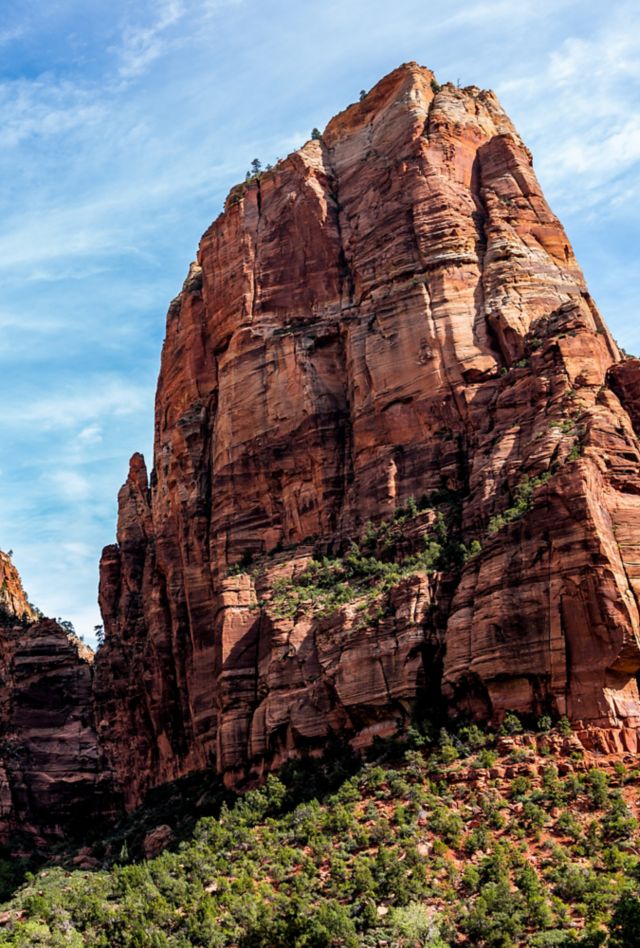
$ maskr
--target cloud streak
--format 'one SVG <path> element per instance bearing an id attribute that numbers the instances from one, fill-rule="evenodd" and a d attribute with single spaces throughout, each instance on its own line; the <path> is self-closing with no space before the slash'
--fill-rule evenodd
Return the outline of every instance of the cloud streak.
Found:
<path id="1" fill-rule="evenodd" d="M 180 0 L 167 0 L 159 4 L 156 18 L 146 25 L 126 26 L 123 32 L 121 44 L 115 51 L 120 61 L 119 74 L 126 79 L 137 77 L 144 73 L 149 66 L 166 52 L 170 43 L 171 29 L 181 20 L 185 13 L 185 4 Z"/>
<path id="2" fill-rule="evenodd" d="M 0 438 L 4 448 L 0 469 L 0 546 L 11 547 L 33 599 L 48 613 L 70 617 L 85 634 L 100 621 L 95 601 L 99 549 L 114 538 L 116 494 L 133 450 L 149 450 L 153 423 L 153 396 L 167 304 L 179 288 L 200 236 L 219 211 L 228 188 L 242 177 L 256 154 L 266 163 L 285 153 L 398 63 L 414 58 L 434 68 L 439 77 L 496 88 L 535 156 L 536 167 L 547 194 L 566 225 L 602 310 L 626 349 L 640 349 L 636 312 L 640 274 L 635 251 L 640 235 L 635 213 L 640 185 L 640 13 L 629 0 L 601 10 L 573 0 L 455 1 L 426 17 L 422 0 L 398 0 L 391 9 L 383 0 L 327 0 L 322 4 L 258 3 L 254 0 L 115 0 L 109 5 L 62 0 L 41 9 L 13 7 L 0 34 L 0 176 Z"/>

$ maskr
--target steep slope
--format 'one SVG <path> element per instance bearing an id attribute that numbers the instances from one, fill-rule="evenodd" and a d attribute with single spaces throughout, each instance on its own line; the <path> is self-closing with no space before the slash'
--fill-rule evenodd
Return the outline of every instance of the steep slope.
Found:
<path id="1" fill-rule="evenodd" d="M 359 746 L 406 725 L 416 702 L 447 702 L 451 712 L 497 719 L 506 711 L 565 713 L 582 728 L 605 727 L 596 739 L 635 747 L 640 705 L 637 692 L 640 563 L 639 391 L 637 362 L 624 362 L 591 298 L 564 231 L 544 200 L 525 147 L 492 92 L 438 85 L 430 71 L 411 63 L 386 76 L 365 98 L 332 120 L 321 137 L 232 191 L 222 214 L 205 234 L 181 294 L 170 306 L 157 395 L 154 464 L 150 479 L 139 454 L 119 496 L 118 543 L 103 552 L 100 597 L 107 635 L 96 664 L 95 703 L 103 745 L 132 807 L 149 787 L 213 762 L 230 783 L 300 752 L 319 750 L 336 733 Z"/>
<path id="2" fill-rule="evenodd" d="M 410 749 L 403 759 L 375 752 L 375 759 L 345 779 L 344 757 L 270 776 L 264 785 L 241 796 L 218 815 L 202 818 L 180 848 L 144 862 L 132 853 L 136 832 L 128 833 L 130 865 L 122 865 L 120 836 L 112 842 L 112 858 L 89 872 L 69 871 L 68 865 L 49 867 L 29 881 L 0 912 L 0 946 L 73 945 L 105 948 L 117 945 L 213 946 L 282 948 L 310 945 L 332 948 L 460 948 L 474 946 L 501 948 L 632 948 L 637 944 L 639 901 L 639 773 L 633 756 L 586 755 L 573 735 L 554 732 L 497 737 L 477 728 L 463 728 L 426 754 Z"/>

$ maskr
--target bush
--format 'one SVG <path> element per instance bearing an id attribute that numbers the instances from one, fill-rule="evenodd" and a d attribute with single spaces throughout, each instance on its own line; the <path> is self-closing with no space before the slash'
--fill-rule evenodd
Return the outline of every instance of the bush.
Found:
<path id="1" fill-rule="evenodd" d="M 613 948 L 640 948 L 640 899 L 630 895 L 625 895 L 619 900 L 614 911 L 609 928 L 609 945 Z"/>
<path id="2" fill-rule="evenodd" d="M 374 761 L 353 774 L 353 758 L 337 749 L 323 761 L 298 761 L 226 806 L 218 795 L 215 816 L 202 818 L 174 852 L 167 851 L 155 859 L 136 861 L 145 826 L 158 825 L 158 811 L 134 815 L 101 849 L 115 859 L 127 837 L 130 863 L 94 872 L 67 871 L 63 866 L 50 866 L 27 880 L 8 905 L 8 920 L 0 928 L 0 945 L 114 948 L 175 945 L 184 948 L 343 946 L 412 945 L 544 946 L 575 945 L 592 948 L 603 943 L 608 926 L 611 946 L 634 945 L 640 922 L 638 830 L 619 789 L 609 792 L 606 772 L 597 770 L 560 779 L 553 763 L 540 773 L 540 759 L 532 755 L 532 776 L 518 776 L 510 782 L 469 779 L 469 769 L 441 759 L 447 747 L 462 756 L 496 753 L 483 743 L 494 739 L 471 724 L 452 735 L 443 732 L 430 752 L 401 749 L 392 756 L 388 745 L 379 743 Z M 526 829 L 537 833 L 553 803 L 561 799 L 565 808 L 553 827 L 538 847 L 520 841 Z M 179 794 L 163 797 L 162 807 L 180 805 Z M 513 809 L 506 828 L 504 813 L 519 799 L 523 805 Z M 607 797 L 601 812 L 587 813 Z M 564 846 L 559 834 L 568 835 L 574 842 Z M 614 786 L 625 776 L 615 771 Z"/>
<path id="3" fill-rule="evenodd" d="M 522 732 L 523 728 L 522 724 L 518 716 L 512 712 L 507 712 L 503 720 L 500 730 L 504 735 L 514 735 Z"/>
<path id="4" fill-rule="evenodd" d="M 537 488 L 547 483 L 551 478 L 551 472 L 546 472 L 536 477 L 525 477 L 516 487 L 514 493 L 514 503 L 502 513 L 491 518 L 488 527 L 489 534 L 494 534 L 498 532 L 506 525 L 520 518 L 533 508 L 534 495 Z"/>
<path id="5" fill-rule="evenodd" d="M 570 736 L 572 732 L 572 728 L 571 724 L 569 720 L 566 716 L 560 718 L 558 725 L 558 730 L 560 734 L 566 737 Z"/>
<path id="6" fill-rule="evenodd" d="M 483 887 L 477 900 L 462 922 L 461 928 L 473 944 L 504 948 L 513 944 L 513 940 L 522 933 L 524 928 L 523 901 L 519 894 L 513 893 L 506 882 L 490 882 Z"/>
<path id="7" fill-rule="evenodd" d="M 447 948 L 446 943 L 441 939 L 439 921 L 435 910 L 420 902 L 412 902 L 405 907 L 394 909 L 390 917 L 389 926 L 393 934 L 407 940 L 409 944 L 413 945 L 417 943 L 434 948 Z"/>

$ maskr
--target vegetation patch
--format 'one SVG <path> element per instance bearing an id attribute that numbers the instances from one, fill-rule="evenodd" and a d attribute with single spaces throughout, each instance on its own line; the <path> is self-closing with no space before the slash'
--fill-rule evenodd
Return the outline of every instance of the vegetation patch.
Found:
<path id="1" fill-rule="evenodd" d="M 354 771 L 355 762 L 343 753 L 321 763 L 292 765 L 231 804 L 221 802 L 218 815 L 200 819 L 187 839 L 154 859 L 129 862 L 125 852 L 116 864 L 91 872 L 49 867 L 32 876 L 1 911 L 0 944 L 23 946 L 228 946 L 273 948 L 295 946 L 498 946 L 637 946 L 640 915 L 640 867 L 637 819 L 638 771 L 606 758 L 596 763 L 574 749 L 571 757 L 566 723 L 554 726 L 544 718 L 537 733 L 525 731 L 512 714 L 498 734 L 486 733 L 472 725 L 430 740 L 415 730 L 404 745 L 377 746 L 370 760 Z"/>
<path id="2" fill-rule="evenodd" d="M 480 544 L 475 540 L 468 547 L 454 538 L 457 518 L 451 491 L 445 497 L 425 495 L 419 503 L 412 497 L 397 510 L 393 520 L 383 522 L 376 526 L 371 523 L 366 524 L 360 543 L 354 542 L 343 556 L 334 558 L 326 556 L 314 557 L 304 571 L 296 577 L 279 579 L 274 583 L 271 607 L 276 617 L 291 617 L 308 609 L 318 616 L 328 615 L 344 605 L 361 599 L 360 609 L 366 609 L 406 577 L 460 568 L 467 558 L 480 551 Z M 426 510 L 432 509 L 434 501 L 448 504 L 448 516 L 442 511 L 437 511 L 434 521 L 419 540 L 420 548 L 414 553 L 401 553 L 402 543 L 409 525 Z"/>
<path id="3" fill-rule="evenodd" d="M 552 472 L 548 471 L 535 477 L 526 477 L 516 486 L 514 494 L 514 503 L 503 512 L 491 518 L 488 527 L 489 534 L 493 535 L 499 532 L 504 526 L 521 518 L 533 507 L 533 500 L 536 489 L 541 486 L 548 483 L 552 476 Z"/>

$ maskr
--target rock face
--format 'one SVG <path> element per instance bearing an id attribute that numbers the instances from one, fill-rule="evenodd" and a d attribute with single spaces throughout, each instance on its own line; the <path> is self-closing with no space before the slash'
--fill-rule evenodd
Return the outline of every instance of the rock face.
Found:
<path id="1" fill-rule="evenodd" d="M 231 192 L 224 211 L 205 234 L 182 291 L 170 306 L 157 395 L 153 472 L 136 455 L 119 498 L 118 542 L 102 555 L 100 598 L 107 635 L 96 664 L 95 702 L 101 740 L 131 807 L 149 787 L 214 762 L 230 782 L 273 766 L 294 753 L 320 751 L 332 735 L 348 736 L 356 746 L 407 725 L 415 700 L 446 701 L 451 712 L 497 719 L 506 711 L 567 714 L 583 729 L 605 727 L 633 746 L 640 715 L 636 675 L 640 667 L 638 596 L 640 592 L 640 368 L 622 358 L 588 292 L 567 237 L 542 196 L 528 151 L 492 92 L 438 85 L 429 70 L 409 63 L 384 78 L 364 99 L 333 119 L 321 137 Z M 282 608 L 282 594 L 304 580 L 311 554 L 341 558 L 351 542 L 373 537 L 373 559 L 400 561 L 432 540 L 437 527 L 440 553 L 428 567 L 423 559 L 376 593 L 374 613 L 357 594 L 328 613 L 303 600 L 293 611 Z M 385 547 L 381 525 L 404 507 L 401 536 Z"/>
<path id="2" fill-rule="evenodd" d="M 52 620 L 36 618 L 35 610 L 27 603 L 17 571 L 6 554 L 0 552 L 0 569 L 3 574 L 0 633 L 0 843 L 7 843 L 16 831 L 46 838 L 61 836 L 75 829 L 86 829 L 88 820 L 112 812 L 116 803 L 109 772 L 99 751 L 92 706 L 92 651 Z"/>
<path id="3" fill-rule="evenodd" d="M 10 624 L 15 620 L 23 623 L 35 620 L 35 612 L 28 600 L 23 588 L 19 574 L 12 562 L 10 555 L 0 551 L 0 622 Z"/>
<path id="4" fill-rule="evenodd" d="M 46 837 L 64 836 L 70 831 L 86 831 L 92 819 L 113 813 L 115 801 L 108 771 L 100 754 L 92 716 L 91 690 L 92 682 L 91 653 L 52 620 L 42 620 L 27 627 L 2 630 L 0 653 L 1 698 L 0 705 L 0 839 L 4 841 L 16 829 Z"/>

